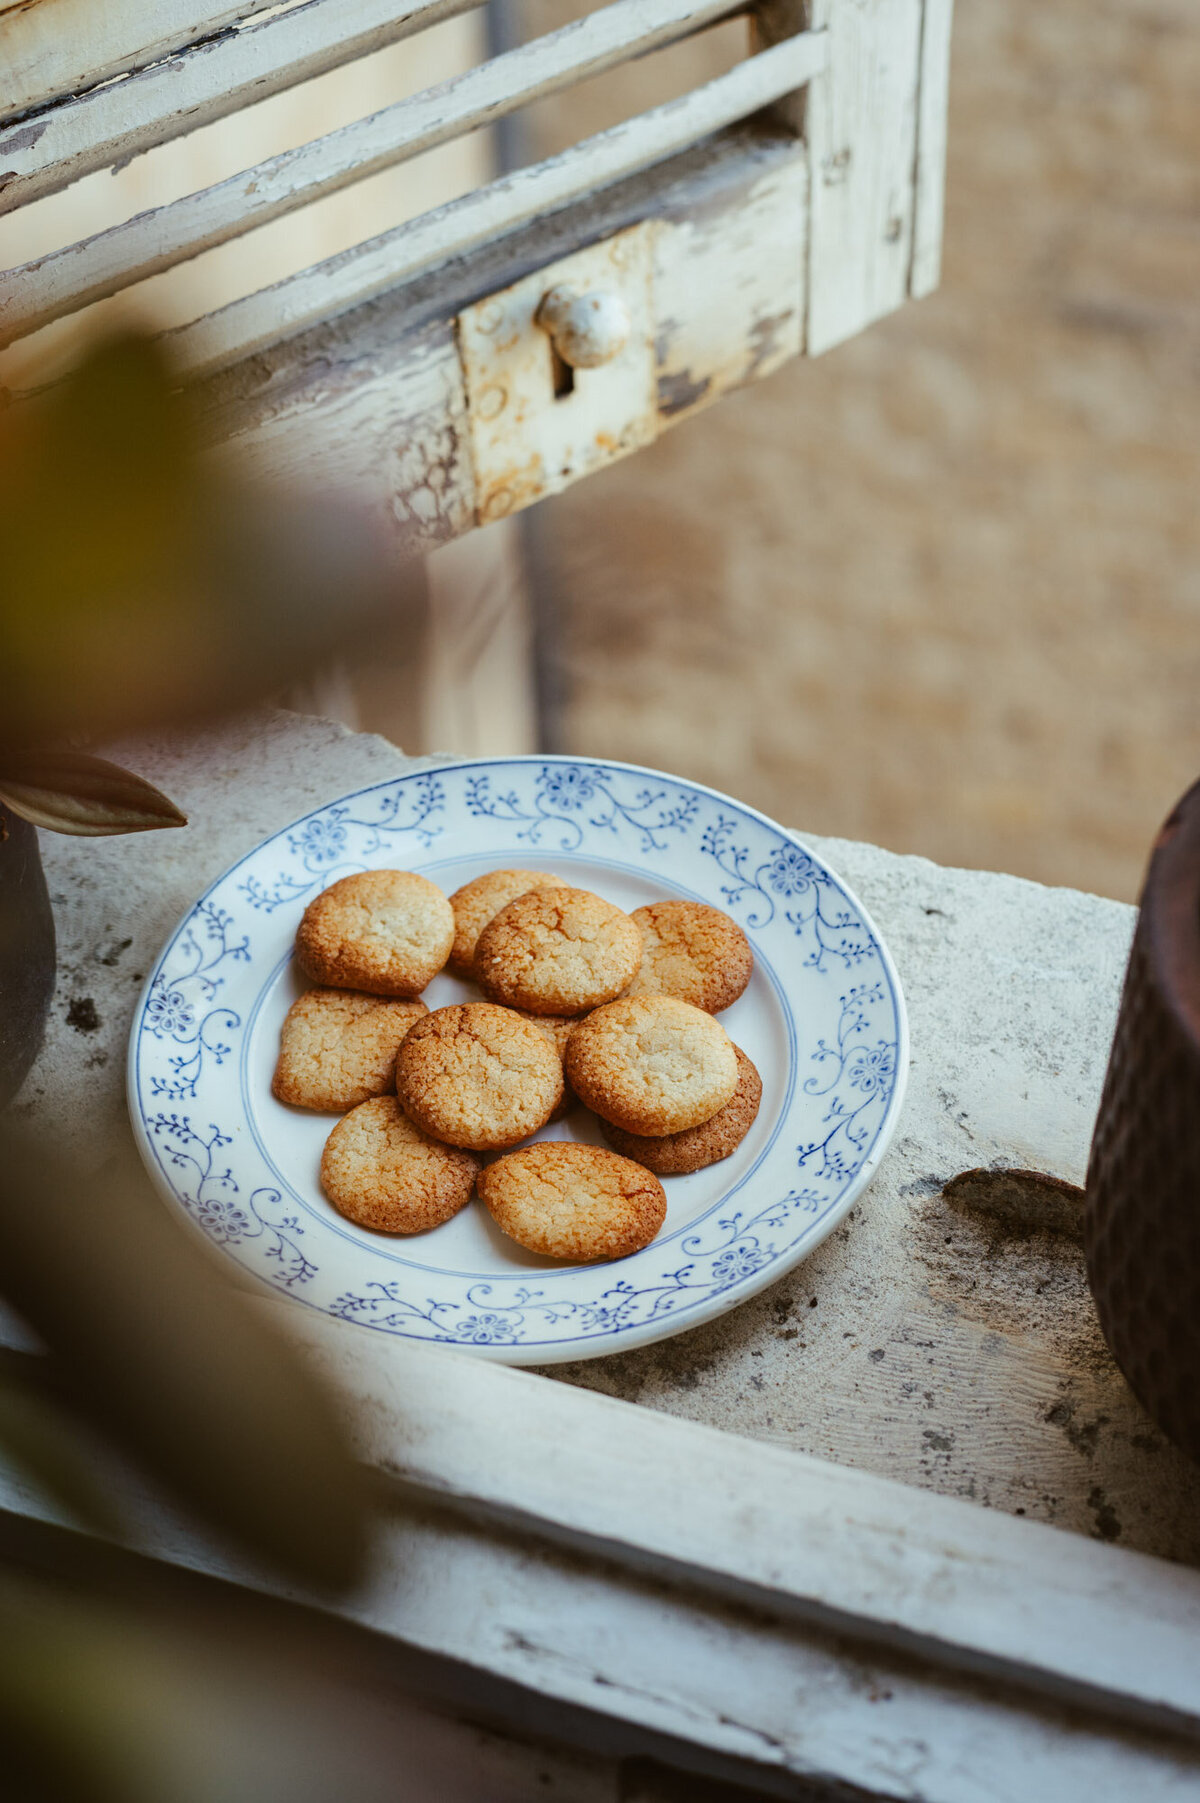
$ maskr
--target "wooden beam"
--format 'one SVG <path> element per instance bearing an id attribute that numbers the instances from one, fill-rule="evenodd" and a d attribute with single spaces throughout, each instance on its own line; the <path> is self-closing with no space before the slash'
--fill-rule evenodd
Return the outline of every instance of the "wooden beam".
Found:
<path id="1" fill-rule="evenodd" d="M 431 267 L 470 250 L 670 155 L 804 85 L 825 66 L 825 34 L 813 33 L 790 38 L 680 98 L 579 143 L 559 155 L 501 179 L 170 334 L 167 341 L 183 366 L 197 375 L 219 369 L 365 301 Z"/>
<path id="2" fill-rule="evenodd" d="M 915 214 L 908 288 L 909 297 L 917 298 L 934 291 L 940 279 L 944 210 L 951 31 L 953 0 L 924 0 L 922 28 L 917 148 L 915 176 Z"/>
<path id="3" fill-rule="evenodd" d="M 218 184 L 142 214 L 108 230 L 6 272 L 0 294 L 0 347 L 61 317 L 254 229 L 291 211 L 510 114 L 522 106 L 681 37 L 731 11 L 731 0 L 617 0 L 610 6 L 348 126 L 273 157 Z"/>
<path id="4" fill-rule="evenodd" d="M 657 1576 L 712 1586 L 742 1603 L 1141 1723 L 1200 1736 L 1200 1573 L 863 1473 L 582 1390 L 573 1389 L 479 1360 L 448 1361 L 441 1350 L 389 1335 L 364 1359 L 358 1333 L 332 1318 L 272 1301 L 261 1306 L 301 1336 L 338 1392 L 354 1401 L 363 1459 L 407 1484 L 597 1552 L 609 1547 Z"/>
<path id="5" fill-rule="evenodd" d="M 804 126 L 811 159 L 810 271 L 807 350 L 814 355 L 833 347 L 900 305 L 907 297 L 915 218 L 914 168 L 916 164 L 923 0 L 812 0 L 812 23 L 829 31 L 830 51 L 827 69 L 809 88 Z"/>
<path id="6" fill-rule="evenodd" d="M 196 44 L 131 76 L 62 101 L 0 133 L 0 213 L 59 190 L 84 175 L 139 154 L 262 99 L 477 7 L 482 0 L 309 0 L 253 26 Z M 103 19 L 107 11 L 81 0 L 90 17 Z M 43 0 L 37 11 L 49 17 L 50 6 Z"/>
<path id="7" fill-rule="evenodd" d="M 652 1729 L 753 1768 L 763 1787 L 797 1798 L 808 1784 L 849 1787 L 854 1795 L 935 1803 L 1126 1803 L 1191 1797 L 1200 1781 L 1200 1680 L 1192 1653 L 1200 1630 L 1200 1574 L 461 1354 L 391 1338 L 286 1303 L 261 1301 L 337 1387 L 361 1455 L 386 1481 L 371 1581 L 337 1612 L 408 1648 L 457 1660 L 567 1708 L 581 1705 L 609 1718 L 615 1733 Z M 278 1594 L 283 1586 L 202 1537 L 98 1448 L 97 1460 L 139 1547 L 149 1556 Z M 0 1462 L 0 1507 L 39 1521 L 64 1519 L 17 1470 Z"/>
<path id="8" fill-rule="evenodd" d="M 92 0 L 0 0 L 0 65 L 5 70 L 0 96 L 0 121 L 31 110 L 177 53 L 201 39 L 228 31 L 256 13 L 269 9 L 273 0 L 113 0 L 97 7 Z"/>
<path id="9" fill-rule="evenodd" d="M 642 172 L 390 291 L 378 300 L 207 378 L 197 389 L 211 437 L 249 454 L 266 473 L 283 481 L 321 481 L 355 490 L 391 517 L 410 551 L 430 550 L 476 525 L 477 499 L 454 318 L 465 306 L 641 219 L 655 221 L 653 276 L 658 427 L 664 430 L 799 351 L 802 304 L 802 218 L 807 176 L 803 145 L 748 124 L 715 136 L 648 172 Z"/>

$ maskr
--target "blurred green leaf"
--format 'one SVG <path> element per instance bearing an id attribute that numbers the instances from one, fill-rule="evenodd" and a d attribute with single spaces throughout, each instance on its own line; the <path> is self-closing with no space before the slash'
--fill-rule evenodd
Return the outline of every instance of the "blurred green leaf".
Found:
<path id="1" fill-rule="evenodd" d="M 145 780 L 103 759 L 70 750 L 44 750 L 23 755 L 11 754 L 0 763 L 0 801 L 36 826 L 71 835 L 98 836 L 184 826 L 187 818 L 163 793 Z"/>
<path id="2" fill-rule="evenodd" d="M 419 602 L 420 582 L 403 568 L 378 518 L 326 494 L 287 493 L 248 478 L 203 449 L 189 393 L 181 389 L 155 339 L 128 333 L 95 346 L 75 373 L 35 400 L 23 400 L 0 412 L 0 752 L 80 735 L 90 740 L 159 725 L 175 726 L 245 706 L 301 677 L 318 661 Z"/>
<path id="3" fill-rule="evenodd" d="M 121 1532 L 121 1520 L 111 1501 L 95 1480 L 76 1427 L 67 1415 L 28 1383 L 23 1383 L 11 1370 L 0 1370 L 0 1447 L 48 1497 L 96 1533 L 116 1538 Z M 25 1359 L 21 1362 L 33 1368 L 42 1361 Z"/>
<path id="4" fill-rule="evenodd" d="M 157 1673 L 148 1652 L 101 1613 L 44 1587 L 3 1573 L 0 1577 L 0 1793 L 7 1803 L 157 1803 L 170 1763 L 153 1707 L 161 1700 Z"/>
<path id="5" fill-rule="evenodd" d="M 167 1213 L 132 1155 L 116 1170 L 86 1178 L 7 1129 L 0 1136 L 0 1277 L 5 1295 L 53 1355 L 73 1403 L 206 1523 L 295 1578 L 336 1590 L 355 1583 L 366 1565 L 370 1504 L 367 1478 L 355 1462 L 336 1405 L 296 1349 L 255 1311 L 209 1256 Z"/>

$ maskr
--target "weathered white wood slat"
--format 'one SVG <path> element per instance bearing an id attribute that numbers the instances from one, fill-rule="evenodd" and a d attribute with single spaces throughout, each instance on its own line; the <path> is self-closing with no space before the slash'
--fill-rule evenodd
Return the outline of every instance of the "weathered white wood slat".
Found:
<path id="1" fill-rule="evenodd" d="M 739 1600 L 947 1664 L 1200 1737 L 1200 1573 L 859 1472 L 587 1391 L 571 1389 L 479 1360 L 447 1360 L 441 1350 L 388 1336 L 366 1358 L 356 1332 L 331 1318 L 271 1300 L 261 1306 L 298 1333 L 352 1410 L 362 1459 L 408 1484 L 597 1551 L 607 1547 L 665 1578 L 678 1570 Z"/>
<path id="2" fill-rule="evenodd" d="M 915 214 L 908 291 L 911 298 L 923 297 L 937 288 L 940 277 L 943 227 L 951 32 L 953 0 L 924 0 L 922 28 L 917 151 L 915 177 Z"/>
<path id="3" fill-rule="evenodd" d="M 360 1454 L 392 1484 L 370 1582 L 338 1612 L 408 1646 L 523 1685 L 546 1705 L 581 1705 L 607 1719 L 614 1745 L 647 1728 L 743 1763 L 764 1787 L 795 1796 L 799 1779 L 858 1787 L 856 1794 L 929 1803 L 1130 1803 L 1181 1803 L 1200 1786 L 1200 1748 L 1193 1739 L 1124 1721 L 1164 1686 L 1196 1717 L 1198 1574 L 1034 1525 L 439 1348 L 407 1344 L 282 1303 L 264 1302 L 338 1386 Z M 285 1588 L 193 1531 L 143 1487 L 111 1469 L 125 1515 L 147 1555 L 271 1592 Z M 1042 1676 L 1047 1646 L 1074 1669 L 1108 1663 L 1119 1688 L 1079 1686 L 1079 1705 L 1068 1710 L 1045 1694 Z M 0 1461 L 0 1508 L 43 1521 L 63 1519 L 13 1468 Z M 934 1618 L 933 1633 L 916 1632 L 917 1657 L 897 1648 L 897 1625 Z M 1014 1651 L 995 1666 L 996 1625 L 1013 1629 Z M 984 1681 L 971 1669 L 980 1650 L 992 1674 Z M 837 1633 L 851 1603 L 853 1633 Z"/>
<path id="4" fill-rule="evenodd" d="M 213 439 L 233 442 L 274 479 L 351 488 L 391 517 L 409 551 L 425 551 L 470 529 L 479 516 L 463 374 L 453 323 L 461 307 L 641 220 L 654 221 L 655 368 L 659 430 L 668 428 L 798 349 L 803 296 L 802 227 L 796 228 L 807 179 L 803 145 L 747 124 L 709 138 L 665 164 L 638 174 L 391 291 L 376 304 L 285 342 L 210 379 L 200 390 Z"/>
<path id="5" fill-rule="evenodd" d="M 914 180 L 922 39 L 922 0 L 812 0 L 813 23 L 829 30 L 830 54 L 826 71 L 809 86 L 805 119 L 812 173 L 807 350 L 814 356 L 852 336 L 903 302 L 908 292 L 915 209 Z M 933 62 L 939 27 L 948 32 L 948 8 L 931 9 L 926 42 Z"/>
<path id="6" fill-rule="evenodd" d="M 58 190 L 84 175 L 132 157 L 246 106 L 477 7 L 482 0 L 311 0 L 232 35 L 191 46 L 179 55 L 0 130 L 0 213 Z"/>
<path id="7" fill-rule="evenodd" d="M 408 1493 L 381 1522 L 372 1581 L 336 1613 L 408 1648 L 454 1660 L 473 1671 L 521 1685 L 539 1702 L 538 1726 L 553 1735 L 555 1705 L 581 1706 L 607 1721 L 606 1747 L 620 1755 L 647 1729 L 743 1766 L 738 1777 L 782 1797 L 811 1796 L 800 1782 L 854 1786 L 853 1797 L 952 1803 L 1192 1803 L 1200 1780 L 1200 1753 L 1189 1747 L 940 1671 L 726 1603 L 703 1588 L 659 1581 L 621 1560 L 570 1553 L 531 1533 L 459 1513 L 450 1500 Z M 296 1594 L 201 1539 L 149 1497 L 126 1493 L 140 1545 L 150 1557 L 270 1593 Z M 36 1519 L 54 1519 L 43 1501 L 0 1467 L 0 1507 Z"/>
<path id="8" fill-rule="evenodd" d="M 586 140 L 558 156 L 519 171 L 170 334 L 168 342 L 183 365 L 197 374 L 215 370 L 370 298 L 397 283 L 636 170 L 666 158 L 683 147 L 757 110 L 807 82 L 825 65 L 825 34 L 805 33 L 773 47 L 687 95 Z"/>
<path id="9" fill-rule="evenodd" d="M 0 119 L 37 107 L 165 57 L 276 4 L 277 0 L 124 0 L 33 0 L 8 0 L 0 9 Z"/>
<path id="10" fill-rule="evenodd" d="M 771 1611 L 747 1611 L 685 1581 L 677 1568 L 666 1584 L 613 1555 L 554 1554 L 553 1542 L 520 1531 L 506 1536 L 496 1522 L 461 1520 L 444 1504 L 391 1522 L 384 1538 L 376 1586 L 345 1611 L 374 1630 L 521 1684 L 541 1699 L 586 1707 L 607 1716 L 614 1735 L 649 1728 L 714 1755 L 743 1761 L 742 1781 L 792 1800 L 854 1797 L 928 1803 L 1190 1803 L 1200 1791 L 1200 1749 L 1124 1728 L 1118 1720 L 1061 1709 L 1011 1690 L 823 1634 Z M 741 1444 L 725 1435 L 725 1459 L 736 1466 Z M 514 1457 L 520 1457 L 520 1423 L 509 1433 Z"/>
<path id="11" fill-rule="evenodd" d="M 611 67 L 630 56 L 656 48 L 730 12 L 737 0 L 615 0 L 614 4 L 424 92 L 298 148 L 280 154 L 220 183 L 5 273 L 0 286 L 0 346 L 299 207 L 511 113 L 523 105 Z"/>
<path id="12" fill-rule="evenodd" d="M 802 349 L 808 166 L 803 144 L 793 143 L 768 179 L 747 182 L 739 202 L 716 220 L 711 209 L 674 206 L 658 231 L 653 276 L 659 426 L 687 417 L 734 388 L 767 375 Z"/>

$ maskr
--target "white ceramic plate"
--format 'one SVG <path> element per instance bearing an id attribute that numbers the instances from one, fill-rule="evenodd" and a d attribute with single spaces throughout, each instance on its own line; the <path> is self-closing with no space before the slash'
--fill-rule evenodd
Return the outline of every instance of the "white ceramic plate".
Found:
<path id="1" fill-rule="evenodd" d="M 639 1347 L 710 1320 L 775 1281 L 826 1238 L 870 1180 L 899 1118 L 907 1066 L 906 1014 L 894 965 L 861 904 L 820 860 L 777 824 L 716 792 L 635 766 L 541 757 L 461 762 L 395 779 L 329 803 L 266 840 L 220 877 L 184 918 L 150 974 L 135 1016 L 128 1066 L 129 1107 L 141 1151 L 163 1194 L 246 1270 L 276 1290 L 378 1332 L 455 1344 L 509 1363 L 555 1363 Z M 319 1157 L 335 1118 L 285 1108 L 270 1093 L 282 1019 L 301 988 L 290 954 L 302 910 L 328 882 L 365 867 L 404 867 L 423 873 L 448 893 L 485 870 L 516 865 L 547 870 L 628 908 L 671 896 L 698 899 L 727 910 L 746 930 L 757 961 L 749 989 L 720 1019 L 761 1071 L 764 1097 L 756 1123 L 733 1157 L 694 1175 L 667 1178 L 668 1218 L 652 1245 L 617 1263 L 566 1267 L 524 1252 L 497 1230 L 478 1201 L 430 1233 L 403 1240 L 378 1235 L 344 1221 L 325 1200 L 318 1182 Z M 580 1108 L 539 1136 L 603 1142 L 594 1119 Z M 430 1008 L 478 996 L 468 984 L 440 975 L 424 994 Z"/>

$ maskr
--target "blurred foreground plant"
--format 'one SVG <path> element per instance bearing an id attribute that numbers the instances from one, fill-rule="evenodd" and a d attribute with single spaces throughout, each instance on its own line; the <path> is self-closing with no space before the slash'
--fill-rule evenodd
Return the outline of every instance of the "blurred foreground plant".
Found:
<path id="1" fill-rule="evenodd" d="M 185 825 L 184 816 L 150 784 L 89 752 L 87 745 L 112 734 L 196 722 L 279 691 L 382 612 L 403 605 L 403 575 L 367 518 L 330 498 L 281 494 L 238 479 L 202 450 L 192 411 L 152 340 L 126 334 L 94 349 L 74 376 L 40 400 L 0 411 L 0 836 L 24 834 L 19 863 L 0 864 L 0 1042 L 14 1013 L 31 1006 L 26 964 L 47 946 L 21 939 L 37 853 L 25 822 L 86 835 Z M 163 1209 L 133 1158 L 100 1177 L 82 1176 L 0 1122 L 0 1292 L 44 1345 L 44 1355 L 0 1354 L 0 1446 L 60 1503 L 98 1531 L 137 1540 L 94 1462 L 96 1432 L 204 1524 L 292 1578 L 332 1589 L 352 1584 L 363 1570 L 369 1537 L 366 1491 L 336 1410 L 289 1342 L 278 1334 Z M 17 1709 L 12 1662 L 0 1663 L 0 1725 Z"/>
<path id="2" fill-rule="evenodd" d="M 178 726 L 244 706 L 282 688 L 349 641 L 364 622 L 401 605 L 404 578 L 376 522 L 341 500 L 265 487 L 204 450 L 192 400 L 177 387 L 154 339 L 125 334 L 95 348 L 74 375 L 38 400 L 0 409 L 0 723 L 0 762 L 69 739 L 72 745 L 149 727 Z"/>

